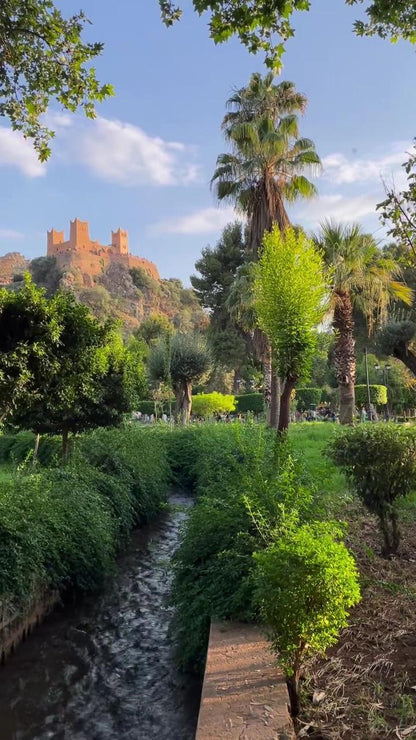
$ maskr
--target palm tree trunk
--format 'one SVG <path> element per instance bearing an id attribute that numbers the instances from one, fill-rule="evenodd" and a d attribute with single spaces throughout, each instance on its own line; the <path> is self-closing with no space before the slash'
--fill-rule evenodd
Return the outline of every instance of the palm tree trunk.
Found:
<path id="1" fill-rule="evenodd" d="M 334 367 L 340 394 L 340 424 L 353 424 L 355 407 L 355 388 L 356 366 L 353 309 L 349 292 L 343 292 L 339 291 L 336 295 L 336 300 L 333 323 L 336 339 L 334 353 Z"/>

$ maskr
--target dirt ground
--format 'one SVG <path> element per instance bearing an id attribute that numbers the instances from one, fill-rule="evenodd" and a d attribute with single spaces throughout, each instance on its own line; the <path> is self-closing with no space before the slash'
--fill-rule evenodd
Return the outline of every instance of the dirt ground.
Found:
<path id="1" fill-rule="evenodd" d="M 399 556 L 387 560 L 380 556 L 381 542 L 375 521 L 356 504 L 351 504 L 347 513 L 349 525 L 347 544 L 355 556 L 361 577 L 362 602 L 350 613 L 349 627 L 343 631 L 339 643 L 329 651 L 326 659 L 315 660 L 308 668 L 308 678 L 303 683 L 304 711 L 300 719 L 299 736 L 318 740 L 375 740 L 387 738 L 402 740 L 416 740 L 416 525 L 414 507 L 404 508 L 401 515 L 402 543 Z"/>

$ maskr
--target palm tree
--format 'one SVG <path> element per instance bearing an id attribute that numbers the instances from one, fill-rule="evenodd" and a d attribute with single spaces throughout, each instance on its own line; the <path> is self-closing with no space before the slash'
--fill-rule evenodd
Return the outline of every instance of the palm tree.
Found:
<path id="1" fill-rule="evenodd" d="M 300 197 L 309 198 L 316 194 L 316 188 L 302 173 L 306 170 L 316 169 L 321 164 L 311 139 L 298 138 L 298 121 L 296 115 L 290 114 L 280 118 L 277 124 L 267 114 L 248 122 L 236 123 L 229 131 L 228 137 L 234 153 L 226 153 L 219 155 L 212 181 L 215 185 L 218 200 L 231 200 L 248 218 L 248 243 L 252 258 L 257 259 L 264 233 L 271 230 L 275 222 L 283 233 L 290 223 L 285 206 L 285 201 L 291 202 Z"/>
<path id="2" fill-rule="evenodd" d="M 274 84 L 274 76 L 269 73 L 264 78 L 258 74 L 253 74 L 247 87 L 239 90 L 229 99 L 228 106 L 232 109 L 223 119 L 223 129 L 232 149 L 232 153 L 221 154 L 217 160 L 217 166 L 212 179 L 219 200 L 227 199 L 234 203 L 248 218 L 248 243 L 249 259 L 257 260 L 265 231 L 270 231 L 276 222 L 282 232 L 290 225 L 284 201 L 292 201 L 300 197 L 309 198 L 316 194 L 316 189 L 303 173 L 318 168 L 320 161 L 311 140 L 299 137 L 297 112 L 304 112 L 307 102 L 305 96 L 297 92 L 293 83 L 289 82 Z M 271 393 L 271 412 L 270 423 L 277 426 L 279 409 L 279 379 L 272 372 Z M 267 377 L 270 362 L 270 346 L 263 342 L 266 348 L 263 363 Z M 266 399 L 269 382 L 265 378 Z"/>
<path id="3" fill-rule="evenodd" d="M 252 74 L 248 85 L 235 91 L 227 102 L 227 106 L 230 110 L 223 119 L 222 128 L 228 140 L 234 125 L 253 121 L 257 117 L 268 116 L 277 125 L 279 118 L 283 115 L 299 112 L 304 113 L 307 103 L 307 97 L 296 91 L 295 84 L 289 81 L 284 81 L 278 84 L 274 83 L 275 77 L 273 73 L 269 72 L 264 77 L 259 73 Z"/>
<path id="4" fill-rule="evenodd" d="M 382 256 L 372 236 L 363 233 L 359 224 L 345 225 L 327 221 L 322 224 L 320 233 L 311 237 L 322 250 L 330 275 L 332 314 L 332 324 L 336 339 L 334 351 L 334 366 L 340 394 L 340 424 L 353 424 L 355 404 L 355 392 L 356 366 L 353 311 L 355 306 L 365 315 L 369 336 L 376 324 L 383 325 L 387 318 L 387 310 L 390 303 L 395 300 L 401 300 L 408 304 L 412 303 L 412 292 L 401 280 L 402 272 L 400 267 L 393 259 Z"/>

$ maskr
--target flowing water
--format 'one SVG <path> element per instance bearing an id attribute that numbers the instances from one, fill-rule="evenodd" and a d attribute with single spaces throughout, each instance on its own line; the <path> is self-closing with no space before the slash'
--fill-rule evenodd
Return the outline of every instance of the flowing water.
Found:
<path id="1" fill-rule="evenodd" d="M 100 594 L 86 597 L 73 606 L 55 610 L 16 652 L 0 670 L 0 740 L 190 740 L 194 738 L 199 700 L 200 686 L 177 673 L 173 656 L 173 648 L 168 632 L 172 612 L 167 602 L 171 581 L 169 561 L 178 543 L 180 527 L 186 516 L 187 497 L 176 495 L 169 500 L 173 507 L 154 524 L 134 531 L 128 550 L 119 560 L 119 573 Z"/>

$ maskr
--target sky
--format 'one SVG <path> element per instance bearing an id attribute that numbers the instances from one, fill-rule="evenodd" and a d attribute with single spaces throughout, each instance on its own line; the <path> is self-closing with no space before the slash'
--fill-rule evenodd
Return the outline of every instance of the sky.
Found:
<path id="1" fill-rule="evenodd" d="M 9 128 L 7 119 L 0 117 L 0 254 L 18 250 L 29 258 L 46 255 L 46 231 L 52 227 L 69 233 L 69 221 L 77 217 L 90 223 L 90 237 L 108 245 L 112 230 L 122 227 L 129 232 L 130 251 L 155 262 L 162 277 L 179 277 L 186 285 L 204 246 L 214 246 L 224 226 L 236 217 L 231 206 L 218 205 L 209 187 L 218 154 L 228 149 L 220 130 L 226 102 L 233 90 L 246 84 L 252 72 L 264 70 L 262 55 L 252 56 L 235 39 L 216 47 L 209 37 L 206 17 L 199 18 L 191 9 L 191 0 L 183 0 L 184 15 L 179 23 L 167 30 L 160 21 L 158 0 L 118 0 L 117 4 L 94 0 L 56 0 L 66 16 L 79 10 L 79 2 L 92 23 L 87 30 L 88 39 L 104 41 L 104 51 L 95 64 L 100 81 L 114 84 L 116 95 L 98 106 L 94 122 L 52 106 L 47 118 L 56 131 L 51 158 L 45 166 L 39 163 L 30 143 Z M 357 38 L 351 29 L 362 8 L 346 6 L 343 0 L 313 0 L 311 12 L 294 15 L 295 37 L 288 42 L 281 79 L 291 80 L 308 99 L 308 108 L 300 123 L 300 135 L 313 139 L 323 164 L 322 174 L 315 181 L 320 195 L 312 201 L 299 202 L 288 208 L 291 220 L 315 231 L 324 217 L 346 222 L 358 221 L 379 240 L 385 236 L 374 207 L 384 197 L 382 179 L 402 186 L 405 177 L 401 167 L 415 135 L 416 102 L 415 89 L 416 55 L 410 44 Z"/>

